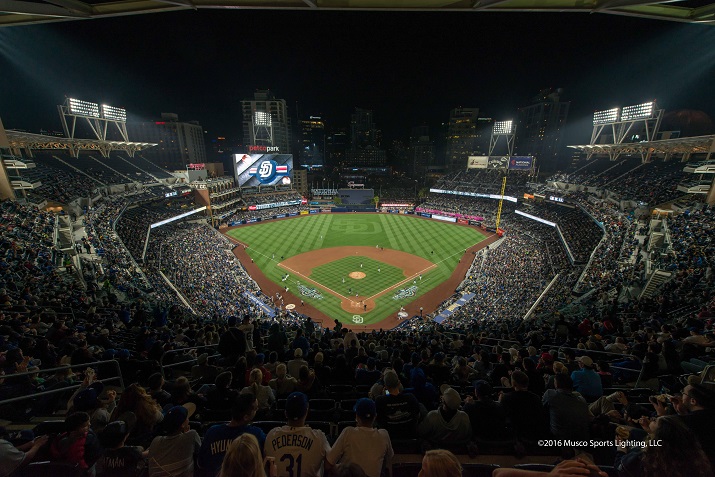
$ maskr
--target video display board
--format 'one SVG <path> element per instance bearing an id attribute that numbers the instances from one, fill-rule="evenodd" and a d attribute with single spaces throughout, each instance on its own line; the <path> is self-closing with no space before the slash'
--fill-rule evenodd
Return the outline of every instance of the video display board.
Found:
<path id="1" fill-rule="evenodd" d="M 234 154 L 234 173 L 239 187 L 271 186 L 272 185 L 287 185 L 291 183 L 290 174 L 293 168 L 293 154 Z"/>

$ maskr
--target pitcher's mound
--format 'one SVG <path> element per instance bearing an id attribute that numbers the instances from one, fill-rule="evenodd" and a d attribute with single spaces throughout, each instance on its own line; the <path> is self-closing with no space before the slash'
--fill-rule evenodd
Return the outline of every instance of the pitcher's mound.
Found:
<path id="1" fill-rule="evenodd" d="M 362 272 L 351 272 L 350 274 L 349 272 L 349 277 L 355 279 L 362 279 L 366 277 L 366 274 Z"/>

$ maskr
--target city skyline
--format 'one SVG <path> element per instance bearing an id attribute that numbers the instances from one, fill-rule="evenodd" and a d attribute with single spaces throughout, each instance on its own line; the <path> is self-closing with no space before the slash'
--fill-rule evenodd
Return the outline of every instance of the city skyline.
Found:
<path id="1" fill-rule="evenodd" d="M 55 107 L 66 95 L 127 108 L 130 121 L 158 119 L 163 111 L 176 113 L 184 120 L 198 120 L 210 137 L 225 136 L 239 140 L 242 134 L 241 101 L 252 97 L 256 90 L 268 89 L 286 102 L 292 118 L 321 114 L 328 128 L 349 126 L 349 119 L 356 107 L 375 111 L 375 121 L 387 141 L 408 138 L 411 127 L 427 124 L 432 135 L 449 120 L 449 111 L 457 107 L 479 108 L 481 115 L 497 120 L 516 119 L 518 108 L 523 107 L 543 88 L 563 88 L 563 100 L 572 102 L 565 140 L 567 144 L 588 142 L 593 111 L 656 99 L 665 110 L 696 109 L 715 116 L 715 98 L 707 81 L 715 66 L 715 30 L 709 27 L 603 15 L 555 14 L 469 14 L 422 12 L 276 12 L 243 10 L 227 12 L 206 11 L 159 14 L 0 29 L 0 68 L 4 73 L 5 94 L 0 97 L 0 115 L 6 127 L 31 130 L 60 129 Z"/>

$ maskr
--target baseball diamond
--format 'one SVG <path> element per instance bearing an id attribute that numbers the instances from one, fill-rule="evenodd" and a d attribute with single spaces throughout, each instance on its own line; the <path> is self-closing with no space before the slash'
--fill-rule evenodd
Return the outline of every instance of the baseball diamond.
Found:
<path id="1" fill-rule="evenodd" d="M 409 215 L 366 213 L 332 214 L 326 213 L 282 219 L 235 227 L 225 233 L 243 246 L 235 248 L 235 253 L 246 269 L 268 295 L 282 294 L 285 304 L 297 304 L 296 311 L 308 314 L 323 321 L 336 319 L 353 324 L 359 321 L 367 328 L 390 328 L 397 323 L 397 313 L 402 306 L 411 315 L 418 314 L 421 306 L 427 314 L 451 294 L 464 277 L 475 251 L 495 240 L 477 227 L 442 222 Z"/>

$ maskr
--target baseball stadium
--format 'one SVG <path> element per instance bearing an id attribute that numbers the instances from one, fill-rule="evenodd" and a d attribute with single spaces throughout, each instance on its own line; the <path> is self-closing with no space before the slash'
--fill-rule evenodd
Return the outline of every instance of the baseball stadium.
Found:
<path id="1" fill-rule="evenodd" d="M 545 172 L 546 154 L 520 153 L 513 148 L 525 123 L 489 119 L 471 131 L 484 140 L 485 152 L 451 152 L 448 166 L 431 168 L 418 160 L 420 147 L 432 154 L 435 146 L 417 133 L 411 145 L 413 175 L 379 162 L 384 158 L 375 147 L 341 149 L 332 168 L 301 162 L 314 143 L 295 154 L 278 140 L 285 124 L 266 90 L 242 102 L 244 144 L 213 144 L 222 161 L 192 161 L 188 151 L 205 146 L 202 126 L 167 112 L 159 119 L 133 122 L 127 110 L 89 97 L 60 97 L 48 109 L 58 112 L 62 131 L 33 133 L 0 121 L 0 477 L 345 477 L 713 476 L 715 459 L 715 134 L 712 120 L 700 111 L 670 111 L 653 99 L 623 100 L 624 107 L 594 102 L 590 136 L 569 145 L 564 169 Z M 555 0 L 543 7 L 517 2 L 458 2 L 442 7 L 407 0 L 391 10 L 564 10 L 712 24 L 712 2 L 606 2 L 593 7 L 577 1 Z M 0 14 L 0 27 L 48 21 L 145 13 L 146 5 L 129 2 L 63 2 L 10 2 Z M 148 1 L 151 11 L 215 8 L 374 10 L 371 2 L 303 1 L 278 5 L 241 0 L 204 4 Z M 557 107 L 560 91 L 539 95 L 540 110 Z M 457 134 L 468 108 L 458 108 L 450 118 L 452 140 Z M 356 108 L 350 123 L 355 131 L 361 115 L 372 125 L 372 111 Z M 355 141 L 378 133 L 375 129 L 355 133 Z M 360 155 L 363 166 L 344 165 Z M 323 120 L 310 116 L 311 128 Z"/>

